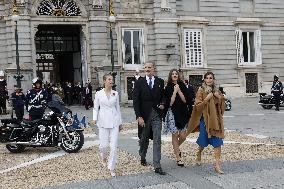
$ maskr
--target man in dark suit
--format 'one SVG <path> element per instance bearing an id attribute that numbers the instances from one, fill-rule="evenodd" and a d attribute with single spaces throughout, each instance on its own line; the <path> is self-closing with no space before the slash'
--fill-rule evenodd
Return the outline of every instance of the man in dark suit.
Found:
<path id="1" fill-rule="evenodd" d="M 141 158 L 141 165 L 145 166 L 147 165 L 146 158 L 147 151 L 149 143 L 149 139 L 153 132 L 153 160 L 155 172 L 161 175 L 167 174 L 162 170 L 160 163 L 161 157 L 161 139 L 162 117 L 162 110 L 165 108 L 162 102 L 164 90 L 164 81 L 160 78 L 154 76 L 154 71 L 155 63 L 152 61 L 148 61 L 145 65 L 144 69 L 146 77 L 140 77 L 136 82 L 134 86 L 133 95 L 133 101 L 134 109 L 138 123 L 138 135 L 140 139 L 139 144 L 140 145 L 139 154 Z"/>

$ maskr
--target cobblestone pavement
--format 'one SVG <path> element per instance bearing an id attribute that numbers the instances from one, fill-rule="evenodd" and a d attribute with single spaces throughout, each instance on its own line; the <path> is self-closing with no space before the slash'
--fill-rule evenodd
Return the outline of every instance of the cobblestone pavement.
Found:
<path id="1" fill-rule="evenodd" d="M 264 159 L 246 160 L 231 162 L 223 162 L 224 175 L 217 175 L 213 170 L 212 163 L 196 166 L 189 164 L 184 168 L 177 167 L 175 161 L 165 156 L 162 157 L 162 167 L 167 172 L 167 176 L 160 176 L 151 171 L 138 174 L 119 176 L 115 178 L 97 180 L 95 179 L 87 181 L 78 181 L 74 183 L 60 184 L 59 183 L 52 187 L 45 187 L 40 189 L 50 189 L 54 188 L 65 189 L 92 189 L 121 189 L 135 188 L 144 189 L 176 189 L 225 188 L 284 188 L 284 182 L 283 178 L 284 172 L 284 153 L 283 156 L 270 159 Z M 231 100 L 233 107 L 231 111 L 225 112 L 224 120 L 226 129 L 236 131 L 244 135 L 250 134 L 254 137 L 264 138 L 268 136 L 271 141 L 280 141 L 280 144 L 283 144 L 284 138 L 284 131 L 283 122 L 284 111 L 283 107 L 278 113 L 274 109 L 268 110 L 264 110 L 257 104 L 258 98 L 239 98 Z M 135 156 L 139 159 L 138 152 L 138 146 L 135 129 L 131 132 L 123 134 L 119 140 L 119 149 Z M 128 123 L 135 122 L 134 112 L 132 107 L 122 107 L 122 111 L 123 121 Z M 92 117 L 92 110 L 85 111 L 82 106 L 72 106 L 73 112 L 77 112 L 79 116 L 86 115 L 88 122 Z M 149 150 L 147 156 L 148 163 L 151 163 L 152 157 L 152 150 Z M 245 136 L 242 142 L 247 141 Z M 284 146 L 282 145 L 280 147 L 282 151 Z M 6 189 L 0 185 L 0 189 Z"/>

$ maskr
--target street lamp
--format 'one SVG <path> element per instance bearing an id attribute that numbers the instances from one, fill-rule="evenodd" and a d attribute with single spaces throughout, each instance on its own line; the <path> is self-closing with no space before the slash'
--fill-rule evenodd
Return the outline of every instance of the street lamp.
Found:
<path id="1" fill-rule="evenodd" d="M 114 72 L 114 62 L 113 45 L 113 39 L 112 26 L 115 22 L 116 19 L 114 15 L 113 0 L 109 0 L 109 16 L 110 28 L 110 32 L 111 48 L 111 65 L 112 67 L 111 72 L 112 70 L 111 75 L 112 73 L 114 83 L 113 87 L 114 91 L 116 88 L 115 79 L 117 74 L 118 73 Z"/>
<path id="2" fill-rule="evenodd" d="M 16 0 L 14 0 L 13 5 L 12 15 L 11 18 L 15 23 L 15 33 L 16 49 L 16 67 L 17 71 L 16 75 L 14 75 L 15 80 L 16 78 L 17 83 L 17 87 L 20 88 L 21 88 L 21 80 L 23 77 L 20 72 L 19 59 L 18 41 L 18 35 L 17 22 L 19 21 L 20 17 L 18 13 L 16 2 Z"/>

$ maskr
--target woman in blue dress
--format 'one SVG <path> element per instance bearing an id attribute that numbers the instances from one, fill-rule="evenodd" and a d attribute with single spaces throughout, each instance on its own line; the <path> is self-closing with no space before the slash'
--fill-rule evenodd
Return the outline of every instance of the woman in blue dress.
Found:
<path id="1" fill-rule="evenodd" d="M 177 165 L 183 167 L 184 164 L 181 158 L 182 155 L 179 148 L 181 144 L 185 141 L 186 137 L 186 131 L 188 122 L 190 115 L 188 108 L 188 104 L 193 101 L 192 100 L 194 94 L 190 95 L 188 90 L 185 84 L 181 81 L 179 71 L 173 68 L 169 73 L 168 82 L 165 88 L 165 108 L 166 112 L 164 133 L 170 132 L 172 135 L 172 143 L 177 162 Z"/>
<path id="2" fill-rule="evenodd" d="M 192 114 L 189 124 L 187 133 L 199 132 L 199 136 L 196 143 L 200 146 L 197 153 L 196 164 L 199 165 L 201 164 L 201 155 L 204 148 L 211 144 L 214 148 L 215 160 L 215 164 L 214 168 L 217 173 L 221 174 L 225 173 L 221 169 L 221 164 L 220 160 L 221 156 L 221 147 L 223 144 L 224 133 L 223 116 L 224 111 L 225 107 L 224 102 L 224 97 L 215 85 L 215 78 L 213 72 L 207 72 L 204 76 L 202 86 L 198 90 L 196 96 Z"/>

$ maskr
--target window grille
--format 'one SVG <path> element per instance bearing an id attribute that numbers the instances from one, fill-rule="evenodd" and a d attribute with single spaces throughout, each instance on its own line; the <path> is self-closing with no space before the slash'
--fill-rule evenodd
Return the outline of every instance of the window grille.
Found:
<path id="1" fill-rule="evenodd" d="M 133 77 L 126 77 L 127 83 L 127 92 L 128 100 L 133 100 L 133 92 L 135 80 L 135 77 L 131 76 Z"/>
<path id="2" fill-rule="evenodd" d="M 189 84 L 193 86 L 195 94 L 197 92 L 199 87 L 201 86 L 202 82 L 202 80 L 203 76 L 201 75 L 190 75 L 188 76 L 189 82 Z"/>
<path id="3" fill-rule="evenodd" d="M 200 30 L 185 30 L 184 36 L 185 46 L 185 61 L 186 67 L 203 67 L 203 58 L 202 39 L 202 31 Z"/>

